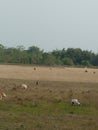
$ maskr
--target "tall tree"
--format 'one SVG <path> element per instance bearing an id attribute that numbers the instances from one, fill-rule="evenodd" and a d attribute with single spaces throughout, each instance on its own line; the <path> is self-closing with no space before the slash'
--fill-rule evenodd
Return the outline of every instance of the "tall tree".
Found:
<path id="1" fill-rule="evenodd" d="M 33 46 L 29 47 L 28 51 L 27 51 L 29 55 L 30 62 L 34 64 L 39 64 L 41 62 L 42 58 L 43 50 L 41 50 L 37 47 L 36 46 Z"/>

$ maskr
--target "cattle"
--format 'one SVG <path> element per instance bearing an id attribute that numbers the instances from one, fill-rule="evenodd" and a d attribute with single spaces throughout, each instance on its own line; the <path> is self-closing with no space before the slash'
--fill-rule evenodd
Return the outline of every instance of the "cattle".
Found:
<path id="1" fill-rule="evenodd" d="M 85 70 L 86 74 L 88 71 L 89 70 Z"/>
<path id="2" fill-rule="evenodd" d="M 21 88 L 26 89 L 29 87 L 25 84 L 21 84 Z"/>
<path id="3" fill-rule="evenodd" d="M 40 84 L 39 83 L 39 81 L 36 81 L 36 85 Z"/>
<path id="4" fill-rule="evenodd" d="M 34 67 L 34 70 L 36 70 L 36 67 Z"/>
<path id="5" fill-rule="evenodd" d="M 71 102 L 72 105 L 80 106 L 80 101 L 79 103 L 78 99 L 72 99 Z"/>
<path id="6" fill-rule="evenodd" d="M 16 85 L 11 89 L 15 91 L 19 89 L 27 89 L 29 87 L 25 84 L 19 84 L 21 85 Z"/>
<path id="7" fill-rule="evenodd" d="M 0 92 L 0 100 L 4 100 L 2 99 L 5 98 L 7 96 L 4 92 Z"/>

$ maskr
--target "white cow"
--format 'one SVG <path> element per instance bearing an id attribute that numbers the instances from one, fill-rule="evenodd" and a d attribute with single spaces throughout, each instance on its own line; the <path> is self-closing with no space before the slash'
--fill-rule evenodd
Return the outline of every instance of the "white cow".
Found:
<path id="1" fill-rule="evenodd" d="M 7 96 L 4 92 L 0 92 L 0 100 L 4 100 L 2 99 L 5 98 Z"/>
<path id="2" fill-rule="evenodd" d="M 72 105 L 75 105 L 80 106 L 80 101 L 79 103 L 78 99 L 72 99 L 71 102 Z"/>
<path id="3" fill-rule="evenodd" d="M 21 86 L 23 89 L 27 89 L 28 87 L 26 84 L 22 84 Z"/>

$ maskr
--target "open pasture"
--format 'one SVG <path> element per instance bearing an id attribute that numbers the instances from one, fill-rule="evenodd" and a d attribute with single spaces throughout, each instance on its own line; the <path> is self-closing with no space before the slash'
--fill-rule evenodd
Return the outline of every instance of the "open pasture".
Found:
<path id="1" fill-rule="evenodd" d="M 98 82 L 98 69 L 81 68 L 77 68 L 61 67 L 42 67 L 36 66 L 38 67 L 30 66 L 25 66 L 9 65 L 0 65 L 0 78 L 15 79 L 21 79 L 32 80 L 49 81 L 60 81 L 77 82 Z"/>
<path id="2" fill-rule="evenodd" d="M 4 65 L 0 65 L 0 90 L 5 92 L 7 96 L 5 99 L 0 101 L 0 130 L 84 130 L 98 130 L 98 74 L 98 70 L 96 69 L 87 69 L 86 68 L 87 72 L 85 72 L 85 68 L 75 68 L 59 67 L 61 68 L 53 67 L 36 67 L 28 66 Z M 80 107 L 71 105 L 71 100 L 72 98 L 76 98 L 80 100 L 81 106 Z M 27 84 L 28 88 L 26 90 L 19 87 L 22 83 L 23 83 Z M 35 83 L 38 81 L 38 84 Z"/>

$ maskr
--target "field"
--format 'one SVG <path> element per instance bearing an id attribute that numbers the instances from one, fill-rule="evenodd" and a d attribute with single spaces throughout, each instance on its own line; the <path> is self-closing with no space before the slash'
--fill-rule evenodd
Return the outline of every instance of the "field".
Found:
<path id="1" fill-rule="evenodd" d="M 28 66 L 6 65 L 0 65 L 0 90 L 6 93 L 7 97 L 3 100 L 0 101 L 0 130 L 98 130 L 98 74 L 98 69 L 79 68 L 57 67 L 50 67 Z M 72 106 L 71 104 L 71 100 L 72 98 L 76 98 L 80 100 L 81 106 Z M 28 89 L 23 89 L 19 86 L 23 83 L 24 83 L 28 85 Z"/>

